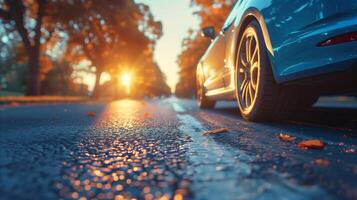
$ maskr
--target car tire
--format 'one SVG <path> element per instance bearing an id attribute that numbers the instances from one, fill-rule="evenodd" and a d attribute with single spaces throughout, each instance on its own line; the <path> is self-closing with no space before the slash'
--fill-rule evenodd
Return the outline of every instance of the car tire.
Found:
<path id="1" fill-rule="evenodd" d="M 277 120 L 287 116 L 295 109 L 308 106 L 307 104 L 311 105 L 317 98 L 315 97 L 310 101 L 307 102 L 304 98 L 304 94 L 298 92 L 302 91 L 296 88 L 278 85 L 275 81 L 269 59 L 262 32 L 258 22 L 252 21 L 245 29 L 241 35 L 240 40 L 238 44 L 236 68 L 236 95 L 239 109 L 243 118 L 256 122 Z"/>
<path id="2" fill-rule="evenodd" d="M 198 81 L 200 80 L 197 76 L 196 92 L 196 96 L 198 107 L 202 109 L 211 109 L 215 107 L 216 103 L 216 101 L 210 100 L 206 97 L 205 92 L 204 86 L 202 85 L 202 81 Z"/>

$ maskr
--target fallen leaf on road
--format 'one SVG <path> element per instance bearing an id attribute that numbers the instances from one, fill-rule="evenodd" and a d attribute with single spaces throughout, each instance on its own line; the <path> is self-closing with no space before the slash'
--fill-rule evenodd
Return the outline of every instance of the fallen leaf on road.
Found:
<path id="1" fill-rule="evenodd" d="M 355 153 L 355 149 L 351 148 L 352 149 L 347 149 L 346 148 L 345 153 Z"/>
<path id="2" fill-rule="evenodd" d="M 14 107 L 16 107 L 20 105 L 19 103 L 15 102 L 11 102 L 9 105 L 9 106 Z"/>
<path id="3" fill-rule="evenodd" d="M 318 140 L 307 140 L 303 141 L 298 144 L 299 148 L 306 149 L 322 149 L 326 146 L 325 145 L 322 141 Z"/>
<path id="4" fill-rule="evenodd" d="M 87 116 L 91 118 L 91 117 L 95 117 L 96 114 L 93 112 L 87 112 Z"/>
<path id="5" fill-rule="evenodd" d="M 291 142 L 295 140 L 296 138 L 286 134 L 279 134 L 278 138 L 282 141 L 289 142 Z"/>
<path id="6" fill-rule="evenodd" d="M 330 165 L 330 161 L 325 159 L 317 159 L 312 162 L 317 165 L 322 167 L 326 167 Z"/>
<path id="7" fill-rule="evenodd" d="M 149 118 L 150 116 L 150 114 L 146 112 L 145 111 L 144 116 L 145 118 Z"/>
<path id="8" fill-rule="evenodd" d="M 203 135 L 206 136 L 214 134 L 225 133 L 230 131 L 226 128 L 220 128 L 218 129 L 217 129 L 209 131 L 204 132 Z"/>

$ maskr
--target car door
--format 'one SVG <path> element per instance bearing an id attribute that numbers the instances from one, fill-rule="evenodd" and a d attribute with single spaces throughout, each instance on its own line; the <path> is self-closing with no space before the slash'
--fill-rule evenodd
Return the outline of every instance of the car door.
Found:
<path id="1" fill-rule="evenodd" d="M 237 0 L 237 4 L 233 6 L 233 8 L 231 12 L 227 18 L 219 33 L 213 41 L 209 48 L 204 57 L 204 62 L 202 63 L 205 69 L 206 74 L 206 78 L 205 87 L 209 90 L 217 89 L 225 87 L 224 76 L 227 72 L 228 67 L 226 61 L 226 50 L 228 38 L 230 35 L 228 34 L 236 16 L 235 9 L 236 11 L 237 6 L 242 0 L 238 1 Z"/>
<path id="2" fill-rule="evenodd" d="M 225 63 L 224 70 L 222 73 L 224 83 L 226 88 L 227 88 L 232 86 L 232 79 L 233 81 L 232 74 L 234 73 L 235 65 L 235 52 L 236 44 L 235 46 L 237 34 L 234 25 L 235 20 L 236 21 L 237 17 L 242 15 L 242 8 L 247 1 L 245 0 L 238 0 L 235 5 L 225 23 L 223 26 L 222 31 L 225 37 L 226 48 L 225 51 Z"/>
<path id="3" fill-rule="evenodd" d="M 224 87 L 224 83 L 222 78 L 222 74 L 224 66 L 225 50 L 225 41 L 223 35 L 219 34 L 215 37 L 215 38 L 210 45 L 203 58 L 202 65 L 204 69 L 206 80 L 204 84 L 205 88 L 208 90 L 212 90 L 222 88 Z"/>

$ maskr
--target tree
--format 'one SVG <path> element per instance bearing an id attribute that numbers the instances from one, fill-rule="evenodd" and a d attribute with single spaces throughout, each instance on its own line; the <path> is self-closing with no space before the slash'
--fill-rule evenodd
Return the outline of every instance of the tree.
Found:
<path id="1" fill-rule="evenodd" d="M 63 58 L 55 61 L 54 60 L 54 65 L 52 69 L 46 74 L 46 76 L 42 82 L 42 94 L 49 95 L 60 95 L 64 96 L 73 95 L 77 96 L 79 95 L 83 95 L 83 96 L 88 94 L 88 90 L 86 86 L 83 85 L 83 83 L 75 83 L 75 81 L 76 77 L 73 76 L 73 72 L 74 70 L 70 63 L 64 58 Z"/>
<path id="2" fill-rule="evenodd" d="M 111 71 L 113 75 L 119 71 L 117 68 L 124 65 L 133 66 L 133 62 L 142 59 L 143 55 L 148 55 L 144 52 L 149 52 L 153 51 L 156 40 L 160 38 L 162 34 L 162 26 L 160 22 L 155 21 L 148 7 L 143 4 L 137 4 L 132 0 L 115 1 L 111 0 L 93 1 L 94 0 L 83 3 L 77 2 L 74 6 L 76 10 L 82 10 L 83 13 L 79 16 L 66 19 L 68 33 L 70 37 L 69 44 L 70 49 L 72 49 L 72 53 L 77 54 L 78 62 L 84 59 L 91 61 L 91 67 L 95 68 L 96 79 L 93 96 L 99 96 L 98 92 L 101 74 L 106 71 Z"/>
<path id="3" fill-rule="evenodd" d="M 176 96 L 181 97 L 191 97 L 195 95 L 196 81 L 196 67 L 206 48 L 209 44 L 209 41 L 199 35 L 195 31 L 190 31 L 190 35 L 184 39 L 182 44 L 183 50 L 179 56 L 177 61 L 180 68 L 179 75 L 180 78 L 175 90 Z"/>
<path id="4" fill-rule="evenodd" d="M 153 53 L 156 42 L 162 35 L 162 23 L 155 20 L 148 6 L 137 3 L 133 0 L 87 0 L 83 1 L 75 0 L 0 0 L 0 18 L 4 28 L 10 36 L 15 33 L 20 42 L 16 44 L 17 60 L 28 64 L 27 95 L 41 95 L 41 89 L 46 89 L 46 93 L 50 92 L 51 88 L 58 91 L 60 88 L 51 87 L 51 78 L 62 80 L 56 73 L 70 75 L 61 71 L 62 59 L 69 63 L 65 67 L 72 67 L 85 61 L 96 75 L 94 95 L 98 97 L 98 88 L 102 72 L 109 72 L 114 75 L 120 72 L 120 68 L 130 68 L 134 71 L 141 71 L 148 74 L 144 75 L 148 84 L 158 77 L 152 77 L 148 71 L 158 68 L 153 59 Z M 164 76 L 160 73 L 153 73 L 153 76 L 159 76 L 160 82 L 164 84 Z M 65 72 L 73 72 L 70 69 Z"/>
<path id="5" fill-rule="evenodd" d="M 191 97 L 195 95 L 196 81 L 196 68 L 199 61 L 209 44 L 209 40 L 208 40 L 200 36 L 200 30 L 189 30 L 188 35 L 182 42 L 182 51 L 178 58 L 177 62 L 180 68 L 179 75 L 179 81 L 176 86 L 175 94 L 179 97 Z M 200 19 L 200 29 L 209 26 L 214 26 L 216 31 L 220 29 L 224 22 L 235 1 L 236 0 L 191 0 L 191 6 L 197 9 L 195 13 Z"/>
<path id="6" fill-rule="evenodd" d="M 143 67 L 141 67 L 137 69 L 138 71 L 135 75 L 135 82 L 133 86 L 133 88 L 137 88 L 133 91 L 133 95 L 138 97 L 149 96 L 147 97 L 162 96 L 169 96 L 171 93 L 170 87 L 167 85 L 165 76 L 161 70 L 156 62 L 148 60 L 147 62 L 143 62 Z"/>
<path id="7" fill-rule="evenodd" d="M 0 41 L 0 90 L 5 90 L 9 91 L 22 93 L 25 87 L 24 77 L 26 76 L 27 68 L 22 64 L 17 62 L 16 49 L 16 42 L 13 37 L 12 40 L 8 40 L 4 33 L 0 27 L 0 38 L 5 39 Z"/>
<path id="8" fill-rule="evenodd" d="M 154 63 L 154 65 L 152 65 L 152 75 L 153 79 L 149 82 L 149 86 L 147 90 L 150 96 L 170 96 L 171 94 L 171 90 L 169 86 L 167 85 L 166 81 L 166 77 L 159 67 L 157 63 Z"/>
<path id="9" fill-rule="evenodd" d="M 8 25 L 10 29 L 15 29 L 18 33 L 21 38 L 24 47 L 28 58 L 28 62 L 29 68 L 28 72 L 27 95 L 40 95 L 40 55 L 41 39 L 43 39 L 43 29 L 49 27 L 50 23 L 45 24 L 45 19 L 48 12 L 49 6 L 47 0 L 36 0 L 32 1 L 28 0 L 4 0 L 0 2 L 0 18 Z M 50 28 L 46 30 L 50 33 Z"/>

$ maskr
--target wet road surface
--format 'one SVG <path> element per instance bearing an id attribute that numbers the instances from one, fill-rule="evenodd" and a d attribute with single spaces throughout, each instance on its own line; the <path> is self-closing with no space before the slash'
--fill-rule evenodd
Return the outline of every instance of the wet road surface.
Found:
<path id="1" fill-rule="evenodd" d="M 357 199 L 357 120 L 357 109 L 354 105 L 322 104 L 303 113 L 297 114 L 290 119 L 277 123 L 251 123 L 242 119 L 232 103 L 221 103 L 215 110 L 198 110 L 193 100 L 168 99 L 140 101 L 132 100 L 123 100 L 110 103 L 92 103 L 0 107 L 0 199 L 176 199 L 314 199 Z M 321 139 L 327 146 L 322 150 L 302 150 L 296 144 L 305 139 Z M 228 128 L 230 132 L 206 136 L 202 136 L 202 132 L 218 128 Z M 281 133 L 297 138 L 292 142 L 281 142 L 277 137 Z M 87 112 L 95 112 L 95 117 L 88 117 Z"/>

